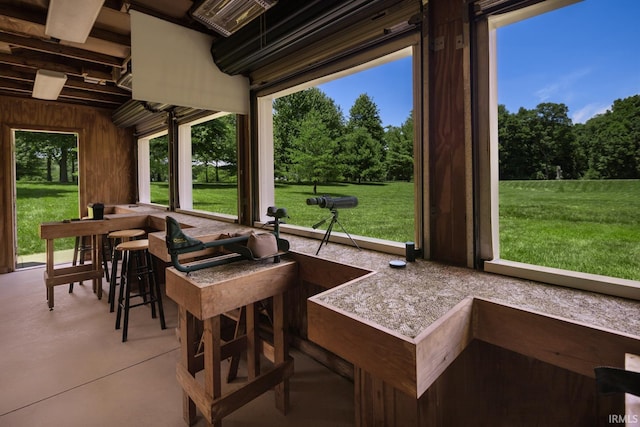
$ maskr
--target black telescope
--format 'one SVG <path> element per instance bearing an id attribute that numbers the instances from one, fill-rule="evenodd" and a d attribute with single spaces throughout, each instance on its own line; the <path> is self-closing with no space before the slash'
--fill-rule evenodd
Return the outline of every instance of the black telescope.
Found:
<path id="1" fill-rule="evenodd" d="M 322 208 L 326 208 L 330 210 L 339 209 L 353 208 L 358 205 L 358 201 L 357 197 L 353 196 L 349 196 L 334 198 L 327 196 L 321 197 L 309 198 L 305 201 L 307 205 L 317 205 Z"/>

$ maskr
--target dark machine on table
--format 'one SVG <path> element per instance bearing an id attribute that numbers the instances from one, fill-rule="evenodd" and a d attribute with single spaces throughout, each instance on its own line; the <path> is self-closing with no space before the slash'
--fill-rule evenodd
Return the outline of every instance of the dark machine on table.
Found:
<path id="1" fill-rule="evenodd" d="M 269 223 L 274 225 L 274 231 L 265 235 L 247 234 L 228 237 L 209 242 L 203 242 L 198 239 L 184 234 L 177 220 L 170 216 L 166 216 L 166 244 L 173 266 L 179 271 L 187 273 L 193 271 L 229 263 L 241 260 L 259 260 L 273 258 L 275 263 L 279 262 L 279 257 L 289 251 L 289 242 L 279 237 L 279 226 L 281 218 L 287 217 L 286 208 L 269 207 L 266 215 L 275 218 Z M 210 248 L 221 248 L 228 252 L 227 255 L 215 257 L 207 261 L 185 265 L 180 264 L 179 255 L 205 250 Z M 265 241 L 260 237 L 269 237 L 266 244 L 273 245 L 272 250 L 267 250 L 266 254 L 256 252 L 252 243 L 259 239 Z"/>

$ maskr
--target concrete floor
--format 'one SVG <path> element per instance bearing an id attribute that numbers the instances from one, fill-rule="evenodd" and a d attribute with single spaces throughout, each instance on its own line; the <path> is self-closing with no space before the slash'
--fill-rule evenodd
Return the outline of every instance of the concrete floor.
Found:
<path id="1" fill-rule="evenodd" d="M 176 364 L 179 357 L 179 344 L 176 339 L 177 307 L 169 298 L 164 298 L 167 329 L 161 330 L 158 319 L 152 319 L 147 306 L 132 309 L 127 342 L 121 343 L 121 332 L 114 329 L 115 313 L 108 312 L 107 293 L 100 302 L 93 293 L 90 282 L 75 287 L 73 294 L 68 294 L 66 285 L 55 287 L 55 310 L 48 311 L 43 280 L 44 267 L 21 270 L 0 276 L 0 427 L 37 426 L 186 426 L 182 418 L 182 392 L 175 377 Z M 291 410 L 285 417 L 275 409 L 273 392 L 269 391 L 224 419 L 223 426 L 354 426 L 353 384 L 296 351 L 291 351 L 295 361 L 295 373 L 290 383 L 291 395 Z M 196 426 L 207 425 L 200 416 Z"/>

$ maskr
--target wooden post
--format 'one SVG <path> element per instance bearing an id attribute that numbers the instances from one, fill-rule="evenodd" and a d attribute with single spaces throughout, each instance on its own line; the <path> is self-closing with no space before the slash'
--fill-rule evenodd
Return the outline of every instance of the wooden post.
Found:
<path id="1" fill-rule="evenodd" d="M 284 308 L 284 293 L 273 296 L 273 324 L 274 364 L 277 365 L 285 362 L 288 354 L 287 323 L 286 312 Z M 289 395 L 289 379 L 284 379 L 281 383 L 276 386 L 274 390 L 276 407 L 284 414 L 288 413 Z"/>
<path id="2" fill-rule="evenodd" d="M 195 345 L 196 337 L 194 320 L 194 316 L 187 311 L 183 306 L 179 306 L 179 327 L 181 346 L 181 358 L 180 363 L 194 378 L 196 373 L 195 362 Z M 183 390 L 183 418 L 188 425 L 193 425 L 196 421 L 196 407 L 194 402 L 189 396 L 187 392 Z"/>

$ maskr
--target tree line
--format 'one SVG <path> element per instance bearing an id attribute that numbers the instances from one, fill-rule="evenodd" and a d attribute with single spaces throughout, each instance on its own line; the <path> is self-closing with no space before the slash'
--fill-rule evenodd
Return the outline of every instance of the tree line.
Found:
<path id="1" fill-rule="evenodd" d="M 522 107 L 515 113 L 510 113 L 503 104 L 498 107 L 499 157 L 500 179 L 505 180 L 563 179 L 640 179 L 640 94 L 614 101 L 611 109 L 590 119 L 583 124 L 573 124 L 568 115 L 568 107 L 561 103 L 542 103 L 530 110 Z"/>
<path id="2" fill-rule="evenodd" d="M 411 112 L 402 125 L 383 128 L 378 107 L 367 94 L 361 94 L 350 109 L 346 119 L 336 102 L 316 87 L 275 99 L 273 106 L 274 144 L 274 179 L 282 181 L 315 184 L 340 181 L 361 182 L 396 180 L 410 181 L 413 176 L 413 121 Z M 568 115 L 568 107 L 561 103 L 541 103 L 533 109 L 520 108 L 516 113 L 509 112 L 503 104 L 498 106 L 499 176 L 503 180 L 572 179 L 640 179 L 640 94 L 614 101 L 612 108 L 582 124 L 573 124 Z M 77 136 L 73 134 L 15 131 L 16 179 L 77 182 Z M 192 126 L 193 176 L 195 182 L 235 181 L 237 171 L 236 120 L 234 114 Z M 150 141 L 151 181 L 166 181 L 168 173 L 168 151 L 167 136 Z"/>
<path id="3" fill-rule="evenodd" d="M 413 120 L 410 114 L 402 125 L 383 127 L 378 107 L 365 92 L 356 99 L 346 120 L 338 104 L 318 88 L 310 88 L 275 100 L 273 104 L 274 150 L 274 167 L 275 179 L 293 182 L 320 183 L 344 181 L 361 182 L 392 180 L 411 180 L 413 176 Z"/>

